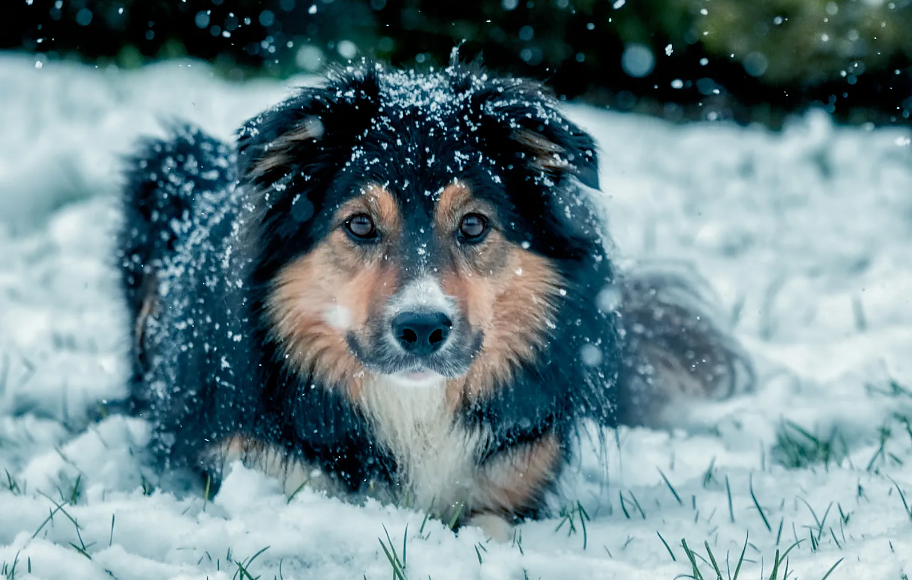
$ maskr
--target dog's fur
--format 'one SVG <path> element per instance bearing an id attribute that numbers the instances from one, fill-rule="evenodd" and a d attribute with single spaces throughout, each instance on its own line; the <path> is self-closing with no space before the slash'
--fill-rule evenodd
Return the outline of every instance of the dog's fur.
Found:
<path id="1" fill-rule="evenodd" d="M 555 100 L 533 82 L 490 77 L 480 69 L 458 66 L 427 73 L 393 71 L 366 65 L 337 73 L 323 88 L 308 88 L 245 124 L 234 144 L 222 143 L 192 128 L 177 128 L 169 139 L 145 141 L 130 164 L 120 245 L 124 290 L 134 323 L 133 407 L 154 424 L 154 449 L 166 468 L 194 466 L 217 476 L 225 461 L 238 458 L 281 478 L 290 492 L 304 482 L 346 497 L 375 496 L 465 522 L 497 523 L 540 516 L 571 451 L 574 430 L 587 418 L 606 426 L 658 422 L 671 400 L 727 396 L 733 390 L 743 358 L 733 341 L 706 317 L 688 283 L 653 273 L 618 275 L 609 256 L 602 221 L 590 197 L 599 184 L 596 151 L 592 138 L 562 115 Z M 443 347 L 421 357 L 407 350 L 412 331 L 390 331 L 404 311 L 448 321 L 427 339 Z M 376 238 L 359 239 L 352 224 L 368 219 Z M 469 236 L 478 222 L 487 226 L 481 240 Z"/>

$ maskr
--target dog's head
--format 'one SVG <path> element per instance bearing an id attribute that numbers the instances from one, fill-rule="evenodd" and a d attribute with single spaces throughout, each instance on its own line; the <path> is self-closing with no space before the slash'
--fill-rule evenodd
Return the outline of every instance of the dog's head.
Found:
<path id="1" fill-rule="evenodd" d="M 366 375 L 386 375 L 404 386 L 461 379 L 467 391 L 480 392 L 510 378 L 521 364 L 535 359 L 553 338 L 562 315 L 562 302 L 580 299 L 576 271 L 603 259 L 597 221 L 571 178 L 597 188 L 597 163 L 593 139 L 561 114 L 556 103 L 539 85 L 525 81 L 490 78 L 480 71 L 459 67 L 421 74 L 365 66 L 340 73 L 324 87 L 303 89 L 294 97 L 248 123 L 241 133 L 241 163 L 246 187 L 255 192 L 257 256 L 254 279 L 263 290 L 260 304 L 280 355 L 300 371 L 324 383 L 355 388 Z"/>

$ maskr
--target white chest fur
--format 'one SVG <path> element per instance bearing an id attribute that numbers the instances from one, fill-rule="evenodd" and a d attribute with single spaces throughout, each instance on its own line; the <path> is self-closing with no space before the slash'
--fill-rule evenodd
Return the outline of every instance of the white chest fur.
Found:
<path id="1" fill-rule="evenodd" d="M 392 451 L 400 467 L 399 495 L 406 496 L 417 508 L 435 511 L 448 510 L 455 502 L 472 500 L 477 493 L 477 480 L 476 453 L 484 438 L 482 432 L 468 430 L 456 421 L 446 401 L 446 386 L 443 380 L 427 386 L 409 388 L 392 381 L 380 379 L 365 385 L 364 400 L 365 408 L 380 441 Z"/>

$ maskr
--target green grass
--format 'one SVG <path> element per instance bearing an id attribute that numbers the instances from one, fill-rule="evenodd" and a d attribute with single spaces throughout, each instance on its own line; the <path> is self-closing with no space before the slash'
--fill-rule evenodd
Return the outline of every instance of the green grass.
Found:
<path id="1" fill-rule="evenodd" d="M 640 514 L 643 520 L 646 520 L 646 515 L 632 491 L 628 490 L 630 497 L 629 501 L 625 496 L 622 491 L 619 491 L 620 502 L 621 508 L 625 516 L 629 519 L 631 518 L 628 508 L 628 504 L 636 509 Z"/>
<path id="2" fill-rule="evenodd" d="M 232 577 L 232 580 L 258 580 L 261 576 L 253 576 L 249 571 L 250 566 L 254 561 L 259 556 L 269 549 L 269 546 L 263 548 L 248 558 L 241 561 L 233 560 L 234 563 L 237 569 Z"/>
<path id="3" fill-rule="evenodd" d="M 24 481 L 22 484 L 18 481 L 12 476 L 8 470 L 4 470 L 6 478 L 6 486 L 13 495 L 24 495 L 26 487 Z"/>
<path id="4" fill-rule="evenodd" d="M 482 552 L 487 552 L 487 550 L 482 543 L 476 543 L 474 546 L 479 565 L 483 564 Z"/>
<path id="5" fill-rule="evenodd" d="M 0 566 L 0 576 L 8 580 L 15 580 L 19 563 L 20 552 L 17 552 L 12 563 L 3 562 Z M 31 566 L 29 561 L 29 568 L 28 572 L 31 573 Z"/>
<path id="6" fill-rule="evenodd" d="M 394 545 L 388 531 L 384 524 L 383 529 L 386 536 L 386 543 L 382 538 L 378 538 L 381 547 L 391 566 L 393 575 L 393 580 L 407 580 L 406 570 L 407 560 L 407 540 L 408 526 L 406 525 L 403 537 L 401 559 Z M 482 559 L 479 552 L 478 557 L 480 564 Z M 478 550 L 476 546 L 476 554 Z"/>
<path id="7" fill-rule="evenodd" d="M 565 507 L 561 509 L 560 515 L 561 519 L 555 529 L 555 532 L 560 531 L 567 523 L 567 533 L 568 537 L 577 533 L 577 521 L 579 524 L 579 528 L 582 530 L 583 542 L 582 546 L 585 551 L 588 544 L 588 531 L 586 526 L 586 522 L 591 521 L 589 515 L 579 501 L 569 509 Z"/>
<path id="8" fill-rule="evenodd" d="M 666 485 L 669 489 L 679 505 L 683 506 L 684 504 L 681 498 L 676 490 L 666 476 L 662 470 L 657 468 L 659 473 Z"/>
<path id="9" fill-rule="evenodd" d="M 826 469 L 831 465 L 837 465 L 848 456 L 848 446 L 844 438 L 837 428 L 833 428 L 826 436 L 816 434 L 791 421 L 783 421 L 778 427 L 776 435 L 776 442 L 772 449 L 772 458 L 775 463 L 791 469 L 802 469 L 817 465 L 823 465 Z"/>
<path id="10" fill-rule="evenodd" d="M 752 475 L 749 481 L 749 489 L 751 497 L 762 519 L 764 524 L 768 531 L 772 532 L 772 529 L 765 513 L 759 502 L 753 489 L 752 480 Z"/>
<path id="11" fill-rule="evenodd" d="M 712 550 L 708 541 L 703 541 L 704 555 L 690 548 L 685 539 L 681 539 L 681 546 L 685 553 L 690 568 L 688 573 L 677 575 L 674 580 L 685 578 L 695 580 L 748 580 L 742 573 L 742 565 L 748 561 L 745 557 L 749 543 L 746 535 L 741 553 L 732 572 L 727 552 L 724 560 L 726 570 L 724 574 L 719 563 L 721 561 Z M 772 569 L 768 576 L 763 570 L 763 562 L 761 558 L 761 569 L 760 580 L 787 580 L 793 574 L 789 570 L 788 555 L 801 544 L 801 540 L 793 544 L 783 552 L 776 548 L 772 563 Z M 821 580 L 826 580 L 842 562 L 842 557 L 822 575 Z M 756 578 L 751 575 L 750 580 Z"/>
<path id="12" fill-rule="evenodd" d="M 656 532 L 659 538 L 671 557 L 673 562 L 677 561 L 675 556 L 672 550 L 667 542 L 661 534 L 659 531 Z"/>

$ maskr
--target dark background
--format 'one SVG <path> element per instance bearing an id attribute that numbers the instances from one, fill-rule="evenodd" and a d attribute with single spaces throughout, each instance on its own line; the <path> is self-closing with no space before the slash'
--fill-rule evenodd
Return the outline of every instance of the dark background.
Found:
<path id="1" fill-rule="evenodd" d="M 842 123 L 908 124 L 912 109 L 912 0 L 81 0 L 5 0 L 0 23 L 0 48 L 42 53 L 53 59 L 72 59 L 130 68 L 159 59 L 191 56 L 213 62 L 220 74 L 239 79 L 260 75 L 283 77 L 303 71 L 321 72 L 327 65 L 365 56 L 401 65 L 445 65 L 453 47 L 460 43 L 462 59 L 478 58 L 495 71 L 544 79 L 560 95 L 618 109 L 647 113 L 677 121 L 732 119 L 740 123 L 758 122 L 778 128 L 786 116 L 815 106 L 826 109 Z"/>

